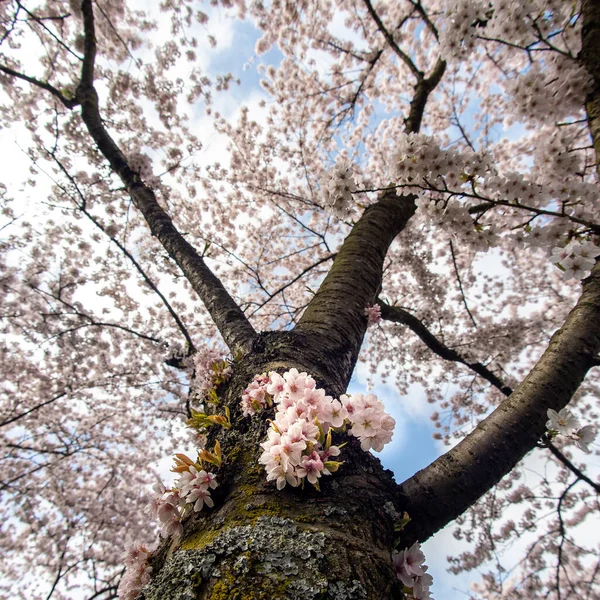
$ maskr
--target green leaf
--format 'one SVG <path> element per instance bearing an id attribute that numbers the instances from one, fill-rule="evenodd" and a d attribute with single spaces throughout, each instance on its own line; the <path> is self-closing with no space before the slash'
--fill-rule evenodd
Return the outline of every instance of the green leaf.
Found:
<path id="1" fill-rule="evenodd" d="M 404 512 L 401 519 L 394 524 L 394 530 L 397 532 L 401 532 L 412 519 L 411 518 L 408 514 L 407 512 Z"/>

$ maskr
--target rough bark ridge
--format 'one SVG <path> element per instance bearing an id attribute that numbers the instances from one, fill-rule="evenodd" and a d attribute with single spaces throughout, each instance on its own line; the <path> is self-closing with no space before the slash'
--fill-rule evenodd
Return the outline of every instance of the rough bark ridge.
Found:
<path id="1" fill-rule="evenodd" d="M 588 123 L 597 159 L 596 164 L 596 170 L 600 174 L 600 139 L 600 4 L 595 0 L 583 0 L 581 10 L 583 18 L 581 60 L 593 79 L 593 88 L 586 101 L 586 108 L 588 119 Z"/>

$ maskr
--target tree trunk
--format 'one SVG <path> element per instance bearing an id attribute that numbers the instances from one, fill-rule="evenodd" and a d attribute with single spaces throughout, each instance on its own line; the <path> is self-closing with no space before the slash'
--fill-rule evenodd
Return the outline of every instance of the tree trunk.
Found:
<path id="1" fill-rule="evenodd" d="M 345 463 L 331 476 L 321 478 L 321 492 L 307 483 L 303 489 L 289 487 L 277 492 L 274 483 L 267 483 L 264 468 L 258 461 L 272 411 L 244 418 L 239 408 L 242 392 L 255 374 L 275 369 L 286 370 L 293 367 L 318 373 L 319 350 L 292 332 L 261 334 L 254 352 L 235 364 L 233 377 L 219 391 L 222 405 L 230 406 L 233 427 L 212 432 L 208 444 L 211 448 L 216 435 L 222 445 L 225 463 L 218 473 L 220 485 L 213 493 L 215 507 L 190 516 L 184 524 L 184 535 L 179 539 L 166 541 L 152 559 L 153 578 L 141 596 L 147 600 L 213 599 L 384 600 L 401 597 L 401 589 L 394 573 L 391 557 L 398 514 L 394 501 L 396 487 L 391 472 L 383 469 L 379 461 L 361 449 L 355 438 L 350 438 L 340 457 Z M 328 382 L 317 379 L 317 385 L 328 390 Z"/>

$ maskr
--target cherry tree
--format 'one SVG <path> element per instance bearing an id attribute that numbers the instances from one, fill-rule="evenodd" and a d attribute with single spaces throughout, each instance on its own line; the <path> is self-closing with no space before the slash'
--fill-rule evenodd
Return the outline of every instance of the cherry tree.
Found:
<path id="1" fill-rule="evenodd" d="M 453 572 L 483 569 L 472 598 L 600 598 L 598 548 L 582 533 L 595 522 L 600 486 L 585 455 L 594 450 L 600 359 L 600 266 L 598 182 L 600 149 L 600 7 L 596 1 L 312 0 L 274 2 L 163 0 L 157 20 L 132 3 L 110 0 L 6 0 L 0 4 L 0 74 L 3 127 L 17 131 L 31 168 L 24 187 L 1 185 L 2 459 L 2 598 L 267 598 L 371 599 L 430 598 L 431 579 L 420 544 L 451 522 L 467 549 L 450 560 Z M 371 373 L 372 382 L 393 382 L 400 402 L 418 385 L 424 389 L 444 452 L 428 466 L 398 484 L 374 455 L 391 439 L 394 421 L 376 395 L 346 390 L 357 363 Z M 259 73 L 263 90 L 237 111 L 225 108 L 239 97 L 241 70 L 217 74 L 206 66 L 223 20 L 257 40 L 247 73 Z M 175 454 L 173 481 L 158 481 L 157 466 Z M 226 154 L 208 157 L 210 138 L 228 141 Z M 535 461 L 540 477 L 532 486 L 526 460 Z M 522 554 L 508 569 L 502 559 L 516 548 Z"/>

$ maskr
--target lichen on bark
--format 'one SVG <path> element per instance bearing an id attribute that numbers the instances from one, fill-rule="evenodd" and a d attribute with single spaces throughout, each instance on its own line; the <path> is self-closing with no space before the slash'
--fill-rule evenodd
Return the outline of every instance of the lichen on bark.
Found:
<path id="1" fill-rule="evenodd" d="M 252 600 L 358 600 L 374 598 L 353 572 L 352 564 L 334 564 L 327 554 L 339 554 L 341 558 L 348 558 L 343 548 L 337 548 L 334 539 L 325 532 L 302 526 L 290 519 L 272 516 L 258 518 L 254 523 L 226 528 L 203 547 L 178 551 L 169 558 L 157 577 L 143 591 L 144 600 L 161 600 L 167 598 L 174 600 L 223 600 L 227 599 Z"/>
<path id="2" fill-rule="evenodd" d="M 318 355 L 318 348 L 298 348 L 295 335 L 264 335 L 252 355 L 235 362 L 231 379 L 218 389 L 220 405 L 231 408 L 232 429 L 210 428 L 209 447 L 218 438 L 223 448 L 225 463 L 219 471 L 219 486 L 212 494 L 216 506 L 185 519 L 183 538 L 165 541 L 152 559 L 153 579 L 143 591 L 143 600 L 173 599 L 224 600 L 300 599 L 339 600 L 385 600 L 400 597 L 391 559 L 394 537 L 394 520 L 386 506 L 393 504 L 396 487 L 390 472 L 383 469 L 377 459 L 361 450 L 358 440 L 350 438 L 343 450 L 344 463 L 339 471 L 321 481 L 320 492 L 307 484 L 304 489 L 288 488 L 278 492 L 267 480 L 264 469 L 258 462 L 270 415 L 269 410 L 250 418 L 242 417 L 239 405 L 242 391 L 254 373 L 272 369 L 278 360 L 285 363 L 287 371 L 292 365 L 308 368 Z M 301 363 L 295 363 L 287 358 L 295 349 Z"/>

